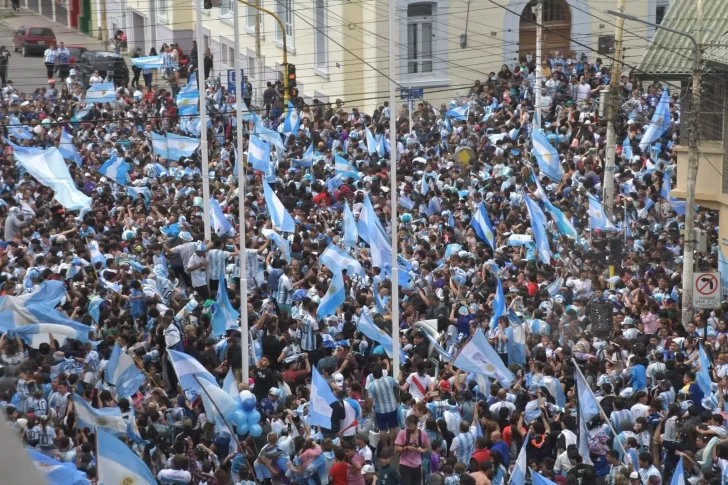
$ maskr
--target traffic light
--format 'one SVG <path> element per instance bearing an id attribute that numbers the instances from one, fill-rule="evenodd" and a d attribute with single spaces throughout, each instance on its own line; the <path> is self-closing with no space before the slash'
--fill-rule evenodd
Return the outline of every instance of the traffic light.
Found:
<path id="1" fill-rule="evenodd" d="M 298 90 L 296 80 L 296 68 L 294 64 L 288 64 L 288 91 L 289 97 L 291 102 L 295 103 L 298 97 Z"/>

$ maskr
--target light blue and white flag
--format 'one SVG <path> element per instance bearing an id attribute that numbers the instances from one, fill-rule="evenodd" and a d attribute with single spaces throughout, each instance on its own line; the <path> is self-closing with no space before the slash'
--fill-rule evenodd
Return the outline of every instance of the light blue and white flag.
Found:
<path id="1" fill-rule="evenodd" d="M 93 296 L 89 303 L 89 307 L 88 311 L 94 322 L 98 325 L 100 317 L 100 308 L 101 304 L 106 300 L 98 296 Z"/>
<path id="2" fill-rule="evenodd" d="M 262 171 L 267 174 L 270 170 L 271 165 L 270 162 L 271 151 L 270 144 L 262 140 L 253 133 L 250 137 L 248 152 L 248 163 L 256 170 Z"/>
<path id="3" fill-rule="evenodd" d="M 523 441 L 522 446 L 517 457 L 515 465 L 511 475 L 509 485 L 522 485 L 526 483 L 527 463 L 527 446 L 529 442 L 530 433 L 529 435 L 528 433 Z"/>
<path id="4" fill-rule="evenodd" d="M 288 105 L 288 109 L 286 117 L 284 121 L 283 131 L 287 136 L 292 134 L 297 136 L 300 126 L 301 122 L 301 118 L 299 113 L 293 104 L 289 100 Z"/>
<path id="5" fill-rule="evenodd" d="M 183 118 L 180 122 L 180 128 L 182 128 L 182 122 L 190 123 L 192 118 L 199 114 L 199 91 L 196 90 L 180 91 L 176 98 L 176 102 L 178 107 L 178 114 Z M 189 125 L 187 125 L 185 131 L 190 132 Z"/>
<path id="6" fill-rule="evenodd" d="M 309 168 L 313 166 L 314 150 L 313 144 L 312 142 L 304 153 L 301 159 L 297 159 L 293 161 L 293 166 L 296 167 Z"/>
<path id="7" fill-rule="evenodd" d="M 399 198 L 398 203 L 398 205 L 406 209 L 407 210 L 411 210 L 413 209 L 415 204 L 414 203 L 410 198 L 405 195 L 403 195 Z"/>
<path id="8" fill-rule="evenodd" d="M 637 214 L 640 219 L 647 218 L 649 212 L 651 208 L 655 205 L 654 201 L 650 198 L 647 198 L 645 202 L 645 206 L 642 208 L 638 210 L 638 214 Z"/>
<path id="9" fill-rule="evenodd" d="M 671 481 L 670 485 L 686 485 L 683 460 L 683 456 L 681 455 L 678 463 L 674 471 Z"/>
<path id="10" fill-rule="evenodd" d="M 205 410 L 207 416 L 215 418 L 214 420 L 219 428 L 227 428 L 232 436 L 236 432 L 230 428 L 235 425 L 236 412 L 243 408 L 237 393 L 233 396 L 215 384 L 203 379 L 197 378 L 198 382 L 202 389 L 203 403 Z M 237 434 L 246 434 L 240 432 Z M 220 417 L 225 419 L 218 419 Z"/>
<path id="11" fill-rule="evenodd" d="M 167 140 L 164 136 L 153 131 L 152 134 L 152 145 L 153 153 L 165 159 L 169 159 L 167 145 Z M 158 174 L 159 176 L 159 168 L 159 164 L 157 164 Z"/>
<path id="12" fill-rule="evenodd" d="M 625 160 L 627 161 L 631 161 L 633 157 L 633 152 L 630 139 L 629 136 L 625 136 L 623 143 L 622 154 Z"/>
<path id="13" fill-rule="evenodd" d="M 234 235 L 236 231 L 230 221 L 225 216 L 219 203 L 216 199 L 210 199 L 210 223 L 213 230 L 214 230 L 218 237 L 225 237 Z"/>
<path id="14" fill-rule="evenodd" d="M 90 256 L 90 260 L 92 264 L 101 263 L 103 267 L 106 267 L 106 259 L 101 253 L 97 241 L 93 240 L 88 242 L 88 247 Z"/>
<path id="15" fill-rule="evenodd" d="M 527 207 L 530 221 L 536 244 L 536 248 L 541 261 L 545 264 L 549 264 L 552 253 L 550 247 L 549 240 L 546 231 L 546 218 L 543 212 L 536 202 L 529 197 L 523 190 L 522 195 Z"/>
<path id="16" fill-rule="evenodd" d="M 580 239 L 578 234 L 575 228 L 571 222 L 559 208 L 555 206 L 545 197 L 543 201 L 545 207 L 551 216 L 559 233 L 563 236 L 578 242 Z"/>
<path id="17" fill-rule="evenodd" d="M 105 380 L 108 384 L 115 386 L 116 396 L 127 398 L 133 395 L 146 380 L 146 376 L 138 369 L 132 357 L 123 351 L 117 342 L 113 349 L 104 372 Z"/>
<path id="18" fill-rule="evenodd" d="M 343 218 L 343 242 L 348 246 L 353 248 L 357 246 L 358 242 L 358 230 L 355 217 L 349 206 L 348 202 L 345 203 Z"/>
<path id="19" fill-rule="evenodd" d="M 510 326 L 506 329 L 506 333 L 508 340 L 507 344 L 508 360 L 509 366 L 513 364 L 521 365 L 522 366 L 526 364 L 526 328 L 523 322 L 519 323 L 513 319 L 512 320 L 509 311 L 509 322 Z"/>
<path id="20" fill-rule="evenodd" d="M 699 344 L 699 363 L 700 367 L 696 375 L 696 382 L 705 396 L 710 396 L 712 393 L 712 380 L 710 374 L 710 361 L 702 344 Z"/>
<path id="21" fill-rule="evenodd" d="M 31 175 L 43 185 L 50 188 L 55 192 L 54 197 L 65 209 L 73 211 L 78 210 L 90 210 L 91 199 L 77 188 L 75 180 L 71 177 L 68 167 L 59 150 L 55 148 L 42 149 L 36 148 L 17 147 L 13 149 L 13 154 L 17 162 Z"/>
<path id="22" fill-rule="evenodd" d="M 96 428 L 105 430 L 116 435 L 125 435 L 127 430 L 127 425 L 122 415 L 120 408 L 109 408 L 95 409 L 77 394 L 73 394 L 73 406 L 76 416 L 77 424 L 79 428 L 87 428 L 93 431 Z"/>
<path id="23" fill-rule="evenodd" d="M 561 289 L 564 285 L 564 281 L 563 277 L 558 277 L 558 278 L 548 285 L 546 289 L 551 297 L 553 297 L 559 294 L 561 290 Z"/>
<path id="24" fill-rule="evenodd" d="M 334 274 L 339 273 L 343 270 L 347 270 L 347 274 L 350 276 L 356 275 L 362 278 L 366 278 L 366 272 L 358 261 L 352 257 L 344 250 L 332 243 L 331 243 L 319 257 L 320 262 L 328 267 Z"/>
<path id="25" fill-rule="evenodd" d="M 291 259 L 291 254 L 290 241 L 284 238 L 274 230 L 264 228 L 260 231 L 266 238 L 271 240 L 275 244 L 279 251 L 284 254 L 285 259 L 290 265 Z"/>
<path id="26" fill-rule="evenodd" d="M 175 350 L 167 349 L 168 357 L 173 366 L 178 379 L 183 390 L 188 393 L 188 397 L 200 395 L 201 388 L 195 377 L 207 380 L 216 384 L 216 380 L 209 371 L 192 356 Z"/>
<path id="27" fill-rule="evenodd" d="M 381 268 L 386 273 L 391 271 L 392 247 L 388 237 L 375 213 L 369 197 L 365 196 L 357 225 L 359 236 L 370 246 L 373 266 Z"/>
<path id="28" fill-rule="evenodd" d="M 591 463 L 589 456 L 588 434 L 587 423 L 594 417 L 600 414 L 600 409 L 599 404 L 580 370 L 577 366 L 575 374 L 577 388 L 578 410 L 579 423 L 578 444 L 579 450 L 585 462 Z"/>
<path id="29" fill-rule="evenodd" d="M 672 118 L 670 112 L 670 100 L 668 90 L 664 89 L 657 107 L 647 129 L 642 137 L 640 141 L 640 148 L 644 154 L 651 144 L 659 140 L 667 130 L 669 130 L 672 124 Z"/>
<path id="30" fill-rule="evenodd" d="M 151 199 L 152 195 L 151 190 L 147 187 L 139 187 L 127 186 L 127 193 L 135 202 L 140 195 L 144 202 L 146 208 L 148 209 Z"/>
<path id="31" fill-rule="evenodd" d="M 376 138 L 376 148 L 377 154 L 381 157 L 385 157 L 387 153 L 387 144 L 386 144 L 384 135 L 382 134 L 383 135 L 378 135 Z"/>
<path id="32" fill-rule="evenodd" d="M 590 195 L 588 196 L 589 206 L 588 211 L 590 223 L 590 227 L 592 230 L 613 231 L 620 231 L 608 218 L 600 201 L 595 196 Z"/>
<path id="33" fill-rule="evenodd" d="M 452 355 L 445 350 L 429 333 L 425 332 L 426 336 L 430 342 L 432 347 L 441 357 L 445 362 L 451 362 L 453 359 Z"/>
<path id="34" fill-rule="evenodd" d="M 273 224 L 273 227 L 279 231 L 292 233 L 295 232 L 295 222 L 280 200 L 275 194 L 268 183 L 263 183 L 264 194 L 267 212 Z"/>
<path id="35" fill-rule="evenodd" d="M 446 112 L 446 117 L 462 121 L 467 121 L 469 112 L 469 105 L 466 104 L 462 106 L 453 108 Z"/>
<path id="36" fill-rule="evenodd" d="M 508 239 L 508 245 L 513 247 L 522 246 L 526 245 L 533 242 L 533 238 L 531 235 L 515 234 L 511 234 Z"/>
<path id="37" fill-rule="evenodd" d="M 113 103 L 117 101 L 115 87 L 113 82 L 106 82 L 104 83 L 95 83 L 87 90 L 85 99 L 86 103 Z"/>
<path id="38" fill-rule="evenodd" d="M 479 238 L 490 245 L 493 250 L 496 250 L 495 236 L 495 232 L 487 213 L 487 208 L 482 200 L 477 210 L 472 219 L 472 226 Z"/>
<path id="39" fill-rule="evenodd" d="M 392 358 L 393 354 L 393 341 L 391 336 L 385 331 L 376 326 L 366 312 L 363 312 L 357 324 L 357 330 L 368 338 L 378 343 L 382 346 L 389 357 Z"/>
<path id="40" fill-rule="evenodd" d="M 74 463 L 57 461 L 33 449 L 27 448 L 27 451 L 31 458 L 35 467 L 45 477 L 45 485 L 91 485 L 85 473 L 78 471 Z"/>
<path id="41" fill-rule="evenodd" d="M 345 178 L 352 178 L 356 180 L 360 180 L 362 178 L 356 168 L 352 165 L 345 159 L 339 155 L 335 155 L 335 166 L 336 174 L 341 176 Z"/>
<path id="42" fill-rule="evenodd" d="M 65 343 L 66 339 L 73 339 L 85 343 L 92 342 L 88 336 L 90 328 L 82 324 L 82 327 L 73 328 L 65 325 L 49 323 L 32 323 L 20 325 L 15 325 L 10 312 L 1 312 L 0 319 L 4 316 L 10 317 L 0 323 L 0 332 L 6 333 L 10 337 L 19 337 L 25 344 L 34 349 L 38 349 L 40 345 L 44 343 L 49 344 L 51 335 L 62 347 Z"/>
<path id="43" fill-rule="evenodd" d="M 58 148 L 62 156 L 66 159 L 74 161 L 78 167 L 82 167 L 82 159 L 79 154 L 73 142 L 73 139 L 66 131 L 63 127 L 59 141 L 59 146 Z"/>
<path id="44" fill-rule="evenodd" d="M 540 170 L 550 178 L 556 182 L 560 182 L 563 176 L 563 168 L 561 167 L 559 154 L 555 147 L 552 146 L 544 135 L 538 130 L 533 130 L 532 135 L 532 140 L 533 154 L 536 158 Z"/>
<path id="45" fill-rule="evenodd" d="M 671 186 L 672 176 L 672 172 L 667 169 L 663 175 L 663 182 L 662 186 L 660 190 L 660 196 L 668 200 L 670 199 Z"/>
<path id="46" fill-rule="evenodd" d="M 535 471 L 531 471 L 531 475 L 532 483 L 534 485 L 556 485 L 556 483 L 546 478 L 542 475 L 539 473 Z"/>
<path id="47" fill-rule="evenodd" d="M 467 344 L 463 348 L 454 361 L 454 365 L 462 370 L 476 374 L 480 374 L 497 379 L 503 387 L 510 388 L 516 378 L 505 365 L 499 356 L 487 341 L 482 329 L 479 328 Z"/>
<path id="48" fill-rule="evenodd" d="M 169 132 L 166 134 L 167 144 L 167 149 L 168 157 L 172 160 L 180 160 L 178 159 L 192 156 L 199 146 L 200 140 L 193 138 L 177 135 Z"/>
<path id="49" fill-rule="evenodd" d="M 140 69 L 159 69 L 163 67 L 164 63 L 164 55 L 157 55 L 155 56 L 145 56 L 133 58 L 131 59 L 132 65 Z"/>
<path id="50" fill-rule="evenodd" d="M 346 296 L 343 275 L 340 271 L 333 275 L 329 288 L 319 304 L 317 311 L 318 320 L 330 315 L 335 315 L 338 308 L 344 303 Z"/>
<path id="51" fill-rule="evenodd" d="M 125 162 L 123 158 L 120 158 L 113 156 L 108 160 L 99 168 L 99 172 L 109 179 L 120 185 L 125 186 L 128 180 L 128 173 L 131 168 L 129 164 Z"/>
<path id="52" fill-rule="evenodd" d="M 315 366 L 312 368 L 311 395 L 309 414 L 309 426 L 320 426 L 326 429 L 331 429 L 332 426 L 331 419 L 333 412 L 330 405 L 337 400 L 332 391 L 330 386 L 327 382 L 319 373 Z"/>
<path id="53" fill-rule="evenodd" d="M 365 128 L 366 143 L 369 155 L 374 155 L 377 151 L 377 142 L 374 135 L 369 128 Z"/>
<path id="54" fill-rule="evenodd" d="M 9 119 L 8 134 L 18 140 L 29 140 L 33 139 L 33 133 L 28 125 L 25 125 L 21 123 L 18 117 L 9 114 Z"/>
<path id="55" fill-rule="evenodd" d="M 497 286 L 495 296 L 492 303 L 493 314 L 491 318 L 490 323 L 491 328 L 497 328 L 497 319 L 506 314 L 505 299 L 503 291 L 502 284 L 500 277 L 497 277 Z"/>
<path id="56" fill-rule="evenodd" d="M 115 484 L 156 485 L 157 481 L 147 465 L 125 444 L 112 435 L 99 428 L 96 434 L 97 468 L 99 484 Z"/>
<path id="57" fill-rule="evenodd" d="M 239 329 L 239 312 L 234 309 L 231 304 L 228 295 L 224 272 L 220 276 L 217 294 L 217 301 L 214 307 L 211 323 L 212 331 L 214 336 L 220 336 L 230 329 Z"/>

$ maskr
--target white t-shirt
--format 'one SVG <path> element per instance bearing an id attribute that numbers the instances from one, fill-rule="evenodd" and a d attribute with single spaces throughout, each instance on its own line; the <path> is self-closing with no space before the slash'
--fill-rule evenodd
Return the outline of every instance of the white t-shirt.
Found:
<path id="1" fill-rule="evenodd" d="M 173 484 L 190 483 L 192 479 L 191 474 L 185 470 L 164 469 L 159 472 L 157 477 L 159 481 L 163 484 Z"/>
<path id="2" fill-rule="evenodd" d="M 635 423 L 638 417 L 645 417 L 649 411 L 650 407 L 642 403 L 638 403 L 633 405 L 630 411 L 632 419 L 631 422 Z"/>
<path id="3" fill-rule="evenodd" d="M 356 411 L 352 405 L 344 399 L 343 403 L 345 412 L 345 418 L 340 421 L 340 429 L 344 430 L 346 428 L 352 424 L 356 419 Z M 352 426 L 352 427 L 343 431 L 342 436 L 354 436 L 356 433 L 356 426 Z M 371 459 L 371 451 L 370 453 L 370 461 Z"/>
<path id="4" fill-rule="evenodd" d="M 432 378 L 428 375 L 420 376 L 416 373 L 412 373 L 407 379 L 406 381 L 409 385 L 408 391 L 416 401 L 418 401 L 425 397 L 423 393 L 415 382 L 415 378 L 422 387 L 426 393 L 432 382 Z"/>
<path id="5" fill-rule="evenodd" d="M 206 261 L 206 258 L 195 253 L 189 260 L 187 264 L 185 269 L 187 269 L 190 274 L 193 287 L 198 287 L 205 286 L 207 282 L 206 277 L 205 267 L 193 270 L 188 269 L 198 265 Z"/>

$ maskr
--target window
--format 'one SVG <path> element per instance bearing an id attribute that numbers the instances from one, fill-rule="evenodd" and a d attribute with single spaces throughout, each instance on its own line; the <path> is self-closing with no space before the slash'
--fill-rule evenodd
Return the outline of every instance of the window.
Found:
<path id="1" fill-rule="evenodd" d="M 702 92 L 700 104 L 700 114 L 699 118 L 700 138 L 703 141 L 723 141 L 723 118 L 724 114 L 723 109 L 725 98 L 726 85 L 722 83 L 704 82 L 702 88 Z M 685 110 L 684 113 L 689 113 Z"/>
<path id="2" fill-rule="evenodd" d="M 250 6 L 246 6 L 246 28 L 250 31 L 254 31 L 255 27 L 255 19 L 258 12 L 256 9 Z M 261 34 L 261 37 L 264 37 L 264 15 L 261 14 L 259 17 L 259 21 Z"/>
<path id="3" fill-rule="evenodd" d="M 235 0 L 221 0 L 220 7 L 221 7 L 220 16 L 223 17 L 228 17 L 233 15 L 233 4 L 231 3 Z"/>
<path id="4" fill-rule="evenodd" d="M 408 74 L 425 73 L 431 73 L 433 69 L 432 53 L 433 49 L 433 16 L 434 4 L 428 3 L 418 3 L 408 5 L 407 14 L 408 21 L 407 32 L 407 53 L 408 65 L 407 70 Z"/>
<path id="5" fill-rule="evenodd" d="M 221 44 L 221 51 L 222 63 L 227 64 L 229 64 L 229 47 L 224 44 Z"/>
<path id="6" fill-rule="evenodd" d="M 659 5 L 656 7 L 655 22 L 655 23 L 659 25 L 662 21 L 664 18 L 668 6 L 666 5 Z"/>
<path id="7" fill-rule="evenodd" d="M 564 22 L 569 20 L 569 14 L 565 9 L 562 0 L 544 0 L 542 6 L 543 10 L 542 14 L 544 23 L 549 22 Z M 536 2 L 534 1 L 522 11 L 521 23 L 528 22 L 535 23 L 536 19 Z"/>
<path id="8" fill-rule="evenodd" d="M 168 18 L 168 0 L 159 0 L 159 10 L 160 20 L 164 23 L 166 23 Z"/>
<path id="9" fill-rule="evenodd" d="M 249 79 L 249 81 L 258 77 L 256 74 L 257 72 L 256 60 L 254 56 L 252 56 L 249 52 L 246 58 L 246 69 L 245 73 Z"/>
<path id="10" fill-rule="evenodd" d="M 287 42 L 291 43 L 293 36 L 293 13 L 292 6 L 293 0 L 277 0 L 276 7 L 276 13 L 283 22 L 286 30 Z M 276 41 L 282 41 L 282 34 L 280 30 L 280 27 L 276 21 Z"/>
<path id="11" fill-rule="evenodd" d="M 230 62 L 229 63 L 231 66 L 234 65 L 235 61 L 235 51 L 233 47 L 228 47 L 229 54 L 228 52 L 228 54 Z"/>
<path id="12" fill-rule="evenodd" d="M 328 72 L 328 40 L 326 36 L 327 26 L 327 21 L 326 0 L 314 0 L 315 46 L 315 68 L 322 71 Z"/>

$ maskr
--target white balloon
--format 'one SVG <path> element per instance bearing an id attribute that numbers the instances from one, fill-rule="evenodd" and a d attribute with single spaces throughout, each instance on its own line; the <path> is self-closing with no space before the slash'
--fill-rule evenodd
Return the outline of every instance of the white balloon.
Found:
<path id="1" fill-rule="evenodd" d="M 244 402 L 246 399 L 251 398 L 255 398 L 251 391 L 247 390 L 244 390 L 240 392 L 239 395 L 241 402 Z"/>

